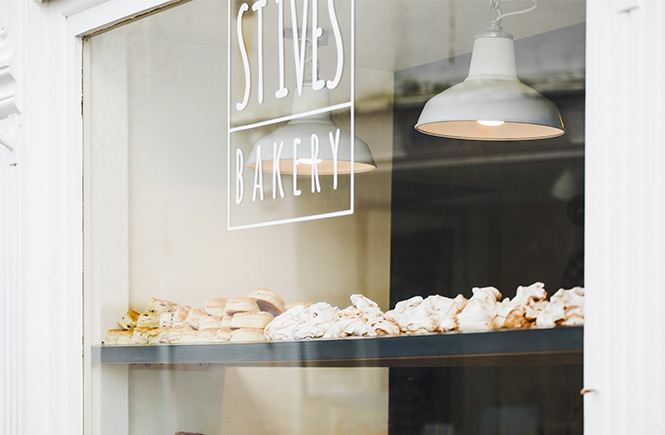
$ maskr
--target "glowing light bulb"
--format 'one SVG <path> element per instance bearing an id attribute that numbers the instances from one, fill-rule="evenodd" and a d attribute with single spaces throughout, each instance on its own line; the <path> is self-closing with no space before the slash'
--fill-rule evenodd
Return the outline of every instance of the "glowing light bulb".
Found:
<path id="1" fill-rule="evenodd" d="M 311 159 L 306 159 L 302 158 L 297 160 L 302 164 L 311 165 L 312 165 L 313 160 Z M 316 164 L 318 164 L 322 162 L 324 160 L 320 159 L 316 159 Z"/>
<path id="2" fill-rule="evenodd" d="M 500 126 L 504 124 L 504 121 L 483 120 L 478 120 L 477 123 L 481 125 L 491 127 Z"/>

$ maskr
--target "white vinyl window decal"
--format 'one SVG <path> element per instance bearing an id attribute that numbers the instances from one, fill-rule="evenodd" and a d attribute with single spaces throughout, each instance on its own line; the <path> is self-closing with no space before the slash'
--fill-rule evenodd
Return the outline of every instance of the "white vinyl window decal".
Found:
<path id="1" fill-rule="evenodd" d="M 349 215 L 354 213 L 354 169 L 345 172 L 339 169 L 340 129 L 333 126 L 325 131 L 307 131 L 307 122 L 334 114 L 349 117 L 349 131 L 341 129 L 341 135 L 350 134 L 350 167 L 354 168 L 354 90 L 355 0 L 341 1 L 337 4 L 335 0 L 249 0 L 232 9 L 233 2 L 228 2 L 228 72 L 227 175 L 227 229 L 234 230 L 262 227 Z M 283 124 L 299 123 L 298 137 L 279 138 L 263 143 L 255 138 L 275 131 Z M 303 212 L 294 207 L 292 212 L 276 216 L 263 210 L 273 211 L 281 202 L 307 201 Z M 348 200 L 318 207 L 316 201 L 323 203 L 327 194 L 345 194 L 348 188 Z M 327 46 L 327 69 L 321 66 L 322 52 L 318 42 L 325 39 Z M 330 156 L 327 171 L 321 172 L 322 160 L 319 156 L 324 152 Z M 316 104 L 302 104 L 301 100 L 312 97 Z M 331 104 L 329 94 L 333 90 L 336 98 Z M 275 117 L 265 116 L 271 113 L 280 113 Z M 260 208 L 269 202 L 273 206 Z"/>

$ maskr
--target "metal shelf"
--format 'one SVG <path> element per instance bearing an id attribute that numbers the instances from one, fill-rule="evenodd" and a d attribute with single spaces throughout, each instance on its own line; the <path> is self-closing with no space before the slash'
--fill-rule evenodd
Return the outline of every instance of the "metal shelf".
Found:
<path id="1" fill-rule="evenodd" d="M 385 367 L 526 364 L 561 363 L 583 363 L 583 327 L 559 327 L 551 329 L 534 329 L 404 336 L 354 337 L 333 340 L 323 339 L 252 343 L 195 344 L 179 345 L 112 346 L 98 345 L 92 347 L 92 362 L 99 364 L 171 364 L 210 363 L 234 366 L 258 366 L 262 367 L 285 366 L 314 367 Z"/>

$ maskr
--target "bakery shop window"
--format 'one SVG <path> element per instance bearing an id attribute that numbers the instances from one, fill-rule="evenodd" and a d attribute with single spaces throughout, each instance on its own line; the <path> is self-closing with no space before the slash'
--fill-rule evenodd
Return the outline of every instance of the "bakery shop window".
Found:
<path id="1" fill-rule="evenodd" d="M 582 433 L 582 343 L 584 316 L 584 89 L 585 1 L 491 2 L 484 1 L 362 0 L 228 1 L 192 0 L 116 25 L 84 40 L 84 109 L 86 432 L 96 434 L 277 434 L 310 433 L 405 434 Z"/>

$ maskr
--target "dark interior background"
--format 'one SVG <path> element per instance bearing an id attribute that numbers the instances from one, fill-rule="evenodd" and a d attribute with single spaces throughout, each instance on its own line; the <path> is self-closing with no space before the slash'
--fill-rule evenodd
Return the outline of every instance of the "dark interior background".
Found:
<path id="1" fill-rule="evenodd" d="M 407 98 L 409 93 L 418 91 L 417 71 L 396 73 L 394 116 L 394 152 L 392 188 L 391 273 L 391 305 L 415 295 L 439 294 L 451 297 L 461 293 L 469 299 L 473 286 L 496 286 L 505 297 L 513 297 L 517 286 L 543 281 L 550 297 L 557 289 L 584 285 L 584 87 L 563 82 L 542 92 L 559 107 L 568 133 L 558 138 L 536 141 L 504 142 L 483 142 L 456 140 L 427 136 L 413 129 L 426 98 Z M 583 434 L 582 400 L 578 392 L 582 387 L 582 365 L 517 365 L 512 366 L 416 367 L 390 369 L 390 434 L 462 435 L 481 434 Z M 431 72 L 432 64 L 422 67 Z"/>

